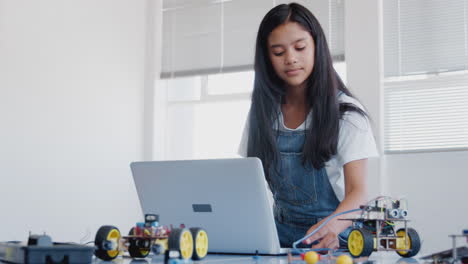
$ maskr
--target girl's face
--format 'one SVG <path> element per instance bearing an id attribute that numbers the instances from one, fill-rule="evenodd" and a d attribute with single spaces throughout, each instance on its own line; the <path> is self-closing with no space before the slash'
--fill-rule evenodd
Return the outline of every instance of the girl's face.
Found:
<path id="1" fill-rule="evenodd" d="M 315 45 L 310 33 L 304 29 L 301 25 L 295 22 L 288 22 L 279 26 L 272 31 L 268 38 L 268 44 L 269 56 L 273 67 L 276 73 L 289 87 L 294 88 L 296 87 L 301 88 L 305 87 L 306 81 L 312 72 L 314 64 Z"/>

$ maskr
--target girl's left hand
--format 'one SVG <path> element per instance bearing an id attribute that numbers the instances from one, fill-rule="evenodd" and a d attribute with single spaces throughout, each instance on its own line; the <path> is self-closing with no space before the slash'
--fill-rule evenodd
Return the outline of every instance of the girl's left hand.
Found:
<path id="1" fill-rule="evenodd" d="M 340 224 L 337 220 L 331 220 L 313 235 L 307 239 L 302 242 L 309 245 L 315 241 L 319 241 L 319 243 L 313 245 L 311 249 L 318 248 L 324 248 L 337 249 L 339 246 L 339 242 L 338 235 L 341 231 Z M 320 221 L 314 225 L 308 230 L 306 236 L 312 232 L 328 218 L 325 218 Z"/>

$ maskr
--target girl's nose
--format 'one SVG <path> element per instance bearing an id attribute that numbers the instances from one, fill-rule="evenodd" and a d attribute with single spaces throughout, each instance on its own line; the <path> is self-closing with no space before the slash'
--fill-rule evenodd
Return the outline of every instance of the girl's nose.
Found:
<path id="1" fill-rule="evenodd" d="M 291 52 L 288 52 L 286 55 L 285 60 L 285 64 L 288 65 L 296 64 L 297 62 L 297 58 L 295 54 Z"/>

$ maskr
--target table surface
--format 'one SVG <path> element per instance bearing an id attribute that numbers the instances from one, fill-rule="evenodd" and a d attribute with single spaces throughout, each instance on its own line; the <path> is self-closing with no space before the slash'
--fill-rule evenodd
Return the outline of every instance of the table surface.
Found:
<path id="1" fill-rule="evenodd" d="M 253 256 L 237 255 L 208 255 L 204 260 L 198 261 L 194 261 L 193 264 L 227 263 L 228 264 L 288 264 L 287 256 L 262 256 L 255 258 Z M 365 262 L 367 259 L 359 259 L 353 263 L 360 263 L 365 264 L 369 263 L 378 264 L 422 264 L 425 262 L 416 258 L 401 258 L 394 252 L 374 252 L 368 260 L 373 262 Z M 143 259 L 133 259 L 126 257 L 120 257 L 112 261 L 103 261 L 95 258 L 92 264 L 160 264 L 165 262 L 163 256 L 154 256 Z M 335 260 L 326 259 L 318 262 L 317 264 L 328 264 L 335 263 Z M 293 263 L 306 263 L 304 262 L 297 261 Z"/>

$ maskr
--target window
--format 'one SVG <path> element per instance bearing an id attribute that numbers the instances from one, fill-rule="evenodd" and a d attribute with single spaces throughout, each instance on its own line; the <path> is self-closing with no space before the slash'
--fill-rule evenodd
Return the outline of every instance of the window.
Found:
<path id="1" fill-rule="evenodd" d="M 383 2 L 384 14 L 384 54 L 385 142 L 385 153 L 438 151 L 468 149 L 468 91 L 468 32 L 467 28 L 468 24 L 467 1 L 457 0 L 438 1 L 434 0 L 415 0 L 411 1 L 387 0 Z"/>
<path id="2" fill-rule="evenodd" d="M 248 71 L 252 69 L 254 54 L 254 48 L 258 27 L 264 15 L 274 6 L 283 3 L 298 2 L 311 10 L 320 22 L 327 38 L 332 55 L 335 61 L 344 61 L 344 0 L 319 0 L 315 1 L 307 0 L 218 0 L 202 0 L 198 1 L 184 0 L 164 0 L 163 4 L 162 47 L 162 78 L 169 78 L 230 72 Z"/>
<path id="3" fill-rule="evenodd" d="M 193 159 L 237 157 L 237 149 L 250 105 L 250 94 L 253 87 L 253 71 L 242 72 L 160 80 L 159 86 L 167 90 L 165 127 L 160 129 L 166 129 L 164 144 L 164 159 Z"/>
<path id="4" fill-rule="evenodd" d="M 238 157 L 237 153 L 250 105 L 250 98 L 253 87 L 253 71 L 241 72 L 160 80 L 157 85 L 160 89 L 165 89 L 167 94 L 165 104 L 165 115 L 156 124 L 156 130 L 165 130 L 160 141 L 163 146 L 157 146 L 156 152 L 160 153 L 159 157 L 163 159 L 193 159 Z M 346 66 L 344 62 L 334 63 L 336 70 L 346 84 Z"/>
<path id="5" fill-rule="evenodd" d="M 154 151 L 156 159 L 196 159 L 237 157 L 237 152 L 250 105 L 250 98 L 254 80 L 253 65 L 255 39 L 260 20 L 274 5 L 292 2 L 287 0 L 266 0 L 252 1 L 248 0 L 220 1 L 204 0 L 199 1 L 179 0 L 164 0 L 163 5 L 163 22 L 161 79 L 157 81 L 155 96 L 155 143 Z M 317 17 L 325 31 L 336 67 L 342 78 L 346 82 L 346 68 L 344 52 L 344 0 L 321 0 L 317 1 L 297 0 L 312 11 Z"/>

